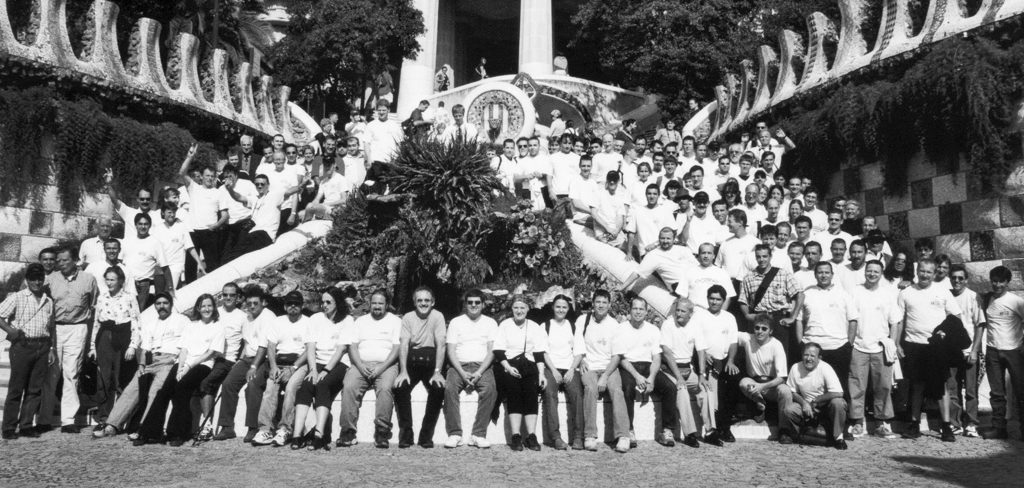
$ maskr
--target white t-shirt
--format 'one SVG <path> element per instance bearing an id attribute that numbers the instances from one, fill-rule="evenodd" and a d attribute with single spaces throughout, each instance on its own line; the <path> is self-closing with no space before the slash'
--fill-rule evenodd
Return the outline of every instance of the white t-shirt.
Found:
<path id="1" fill-rule="evenodd" d="M 812 234 L 811 240 L 818 242 L 822 246 L 823 252 L 830 256 L 831 256 L 829 250 L 833 241 L 836 239 L 841 239 L 846 243 L 847 253 L 848 254 L 850 245 L 856 238 L 849 234 L 841 230 L 836 234 L 830 234 L 827 230 L 816 234 Z"/>
<path id="2" fill-rule="evenodd" d="M 804 297 L 802 313 L 805 321 L 803 343 L 816 342 L 825 350 L 835 350 L 847 344 L 848 340 L 849 321 L 859 319 L 858 310 L 847 293 L 834 285 L 825 290 L 818 286 L 814 286 L 804 290 Z"/>
<path id="3" fill-rule="evenodd" d="M 715 265 L 704 267 L 699 265 L 690 268 L 687 273 L 689 284 L 686 297 L 697 307 L 707 310 L 707 293 L 709 288 L 714 285 L 720 285 L 726 289 L 726 299 L 731 298 L 736 296 L 735 289 L 727 272 L 723 269 Z"/>
<path id="4" fill-rule="evenodd" d="M 122 203 L 116 210 L 117 213 L 121 218 L 124 224 L 124 236 L 125 238 L 137 236 L 137 230 L 134 223 L 134 217 L 140 213 L 140 210 Z M 101 260 L 105 260 L 105 256 L 103 256 Z"/>
<path id="5" fill-rule="evenodd" d="M 248 320 L 248 315 L 242 325 L 242 337 L 244 341 L 244 348 L 242 352 L 242 357 L 253 357 L 257 354 L 259 347 L 266 347 L 267 342 L 266 337 L 266 333 L 278 317 L 268 309 L 264 308 L 260 315 L 253 320 Z"/>
<path id="6" fill-rule="evenodd" d="M 483 314 L 474 321 L 464 314 L 452 319 L 448 327 L 446 335 L 446 342 L 449 348 L 454 351 L 460 363 L 482 363 L 489 351 L 488 344 L 493 342 L 498 328 L 497 321 Z"/>
<path id="7" fill-rule="evenodd" d="M 652 362 L 655 356 L 661 353 L 661 331 L 655 326 L 645 321 L 640 324 L 639 328 L 635 327 L 629 322 L 621 323 L 619 334 L 613 346 L 613 353 L 620 355 L 626 360 L 633 362 Z"/>
<path id="8" fill-rule="evenodd" d="M 401 319 L 395 315 L 388 312 L 379 320 L 374 319 L 370 313 L 355 319 L 355 334 L 352 340 L 352 345 L 357 348 L 361 360 L 365 362 L 383 362 L 390 354 L 394 346 L 400 345 L 401 329 Z"/>
<path id="9" fill-rule="evenodd" d="M 513 358 L 523 353 L 528 361 L 534 362 L 533 353 L 547 352 L 547 335 L 544 329 L 528 318 L 523 326 L 517 326 L 511 317 L 501 322 L 495 332 L 492 351 L 503 350 L 507 359 Z"/>
<path id="10" fill-rule="evenodd" d="M 725 269 L 731 279 L 739 280 L 741 281 L 746 277 L 750 270 L 747 263 L 747 257 L 753 254 L 753 250 L 756 245 L 761 243 L 761 241 L 748 233 L 742 237 L 731 236 L 721 244 L 715 263 Z"/>
<path id="11" fill-rule="evenodd" d="M 570 179 L 568 190 L 569 197 L 573 200 L 580 200 L 586 206 L 596 206 L 596 200 L 604 189 L 600 184 L 598 184 L 592 175 L 590 179 L 584 180 L 578 173 Z"/>
<path id="12" fill-rule="evenodd" d="M 808 402 L 812 402 L 820 396 L 826 393 L 843 393 L 842 384 L 834 370 L 826 361 L 820 361 L 814 371 L 808 371 L 801 361 L 790 368 L 787 384 L 794 393 L 799 395 Z"/>
<path id="13" fill-rule="evenodd" d="M 358 188 L 365 180 L 367 170 L 365 160 L 362 156 L 351 156 L 346 154 L 342 159 L 344 166 L 344 177 L 351 183 L 353 187 Z"/>
<path id="14" fill-rule="evenodd" d="M 661 230 L 666 227 L 673 228 L 677 233 L 682 230 L 678 225 L 672 208 L 667 206 L 657 206 L 653 208 L 644 205 L 633 208 L 630 230 L 637 234 L 640 255 L 646 254 L 646 246 L 658 243 Z"/>
<path id="15" fill-rule="evenodd" d="M 621 188 L 616 190 L 615 195 L 611 194 L 606 190 L 600 191 L 594 202 L 591 213 L 596 217 L 600 216 L 603 220 L 614 227 L 603 230 L 609 233 L 616 233 L 624 229 L 624 218 L 628 211 L 628 200 Z"/>
<path id="16" fill-rule="evenodd" d="M 549 160 L 552 171 L 553 183 L 552 196 L 569 194 L 570 185 L 574 177 L 579 177 L 579 163 L 580 157 L 572 152 L 566 153 L 559 152 L 549 156 Z"/>
<path id="17" fill-rule="evenodd" d="M 820 233 L 825 231 L 828 227 L 827 214 L 819 209 L 815 208 L 809 211 L 804 211 L 804 215 L 810 218 L 812 223 L 811 233 Z M 788 207 L 787 212 L 788 214 Z"/>
<path id="18" fill-rule="evenodd" d="M 85 272 L 93 276 L 96 280 L 97 286 L 100 293 L 109 293 L 104 274 L 111 265 L 105 260 L 91 263 L 87 267 Z M 135 283 L 136 278 L 124 263 L 120 263 L 117 265 L 125 274 L 124 289 L 133 295 L 137 294 Z"/>
<path id="19" fill-rule="evenodd" d="M 237 360 L 242 346 L 244 325 L 247 320 L 246 313 L 239 308 L 236 308 L 230 312 L 226 312 L 223 307 L 219 307 L 219 322 L 223 325 L 225 337 L 224 356 L 226 360 L 233 362 Z"/>
<path id="20" fill-rule="evenodd" d="M 191 238 L 189 230 L 185 224 L 181 221 L 177 219 L 169 228 L 166 223 L 162 220 L 153 224 L 152 230 L 152 234 L 160 243 L 168 266 L 184 266 L 186 258 L 187 251 L 194 248 L 194 244 Z"/>
<path id="21" fill-rule="evenodd" d="M 986 322 L 986 320 L 979 296 L 972 290 L 966 288 L 958 295 L 953 295 L 961 309 L 963 324 L 967 332 L 973 343 L 975 337 L 976 329 L 979 325 Z M 963 352 L 968 352 L 972 349 L 969 345 Z"/>
<path id="22" fill-rule="evenodd" d="M 754 337 L 747 333 L 740 332 L 737 337 L 739 345 L 745 349 L 747 365 L 747 375 L 752 376 L 762 376 L 773 378 L 787 375 L 787 362 L 784 348 L 780 342 L 772 336 L 765 345 L 759 344 Z"/>
<path id="23" fill-rule="evenodd" d="M 610 314 L 605 316 L 603 320 L 599 321 L 590 314 L 585 314 L 577 317 L 575 324 L 577 332 L 577 342 L 574 347 L 577 354 L 581 352 L 585 355 L 584 360 L 591 371 L 602 371 L 609 365 L 613 352 L 613 345 L 617 342 L 619 331 L 621 326 Z"/>
<path id="24" fill-rule="evenodd" d="M 863 285 L 866 281 L 865 272 L 865 265 L 862 265 L 860 269 L 856 270 L 852 269 L 850 262 L 841 266 L 833 266 L 834 272 L 833 283 L 838 279 L 840 287 L 848 292 L 854 289 L 859 285 Z"/>
<path id="25" fill-rule="evenodd" d="M 399 142 L 404 139 L 404 132 L 400 124 L 396 121 L 388 120 L 383 122 L 377 119 L 367 123 L 365 132 L 366 136 L 366 140 L 369 145 L 369 162 L 390 162 L 397 151 Z"/>
<path id="26" fill-rule="evenodd" d="M 945 320 L 947 315 L 960 315 L 961 311 L 950 290 L 932 285 L 922 290 L 919 285 L 915 284 L 900 291 L 897 301 L 897 316 L 905 318 L 904 332 L 906 341 L 918 344 L 927 344 L 930 337 L 935 329 Z"/>
<path id="27" fill-rule="evenodd" d="M 881 281 L 874 290 L 867 289 L 863 284 L 855 287 L 852 292 L 852 299 L 859 315 L 857 329 L 857 333 L 854 343 L 854 348 L 861 352 L 871 354 L 880 353 L 884 350 L 880 342 L 890 336 L 890 324 L 902 318 L 896 316 L 896 300 L 898 289 Z"/>
<path id="28" fill-rule="evenodd" d="M 347 316 L 338 323 L 334 322 L 321 312 L 310 317 L 305 341 L 315 343 L 315 359 L 317 364 L 326 365 L 340 346 L 350 344 L 355 332 L 355 322 L 351 315 Z"/>
<path id="29" fill-rule="evenodd" d="M 297 197 L 296 193 L 285 199 L 283 195 L 297 186 L 300 180 L 295 171 L 286 165 L 282 171 L 276 171 L 276 166 L 271 163 L 264 163 L 259 166 L 257 173 L 267 176 L 269 184 L 268 192 L 282 194 L 283 201 L 277 206 L 282 210 L 291 208 L 293 203 L 293 199 Z"/>
<path id="30" fill-rule="evenodd" d="M 703 351 L 708 348 L 702 323 L 694 321 L 692 316 L 686 326 L 680 327 L 672 320 L 665 320 L 660 331 L 659 346 L 668 347 L 672 352 L 677 364 L 691 363 L 695 351 Z"/>
<path id="31" fill-rule="evenodd" d="M 496 171 L 501 182 L 510 191 L 514 191 L 516 186 L 515 183 L 515 176 L 517 173 L 517 162 L 513 159 L 508 159 L 503 155 L 499 155 L 491 160 L 490 167 Z"/>
<path id="32" fill-rule="evenodd" d="M 723 360 L 727 358 L 730 346 L 737 343 L 738 337 L 738 327 L 735 317 L 732 313 L 721 309 L 718 314 L 713 314 L 702 308 L 695 308 L 693 315 L 689 321 L 695 325 L 699 325 L 702 331 L 705 343 L 707 347 L 706 352 L 712 359 Z"/>
<path id="33" fill-rule="evenodd" d="M 592 158 L 593 167 L 592 174 L 596 181 L 603 186 L 608 172 L 613 171 L 618 171 L 623 160 L 622 155 L 615 152 L 602 152 L 595 154 Z"/>
<path id="34" fill-rule="evenodd" d="M 691 249 L 699 249 L 700 244 L 707 243 L 716 245 L 721 243 L 730 236 L 727 228 L 716 220 L 709 208 L 703 218 L 699 217 L 695 214 L 690 218 L 688 233 L 686 240 L 687 247 Z"/>
<path id="35" fill-rule="evenodd" d="M 81 243 L 79 251 L 79 261 L 90 264 L 95 263 L 102 263 L 107 259 L 103 247 L 104 241 L 98 237 L 94 237 L 85 240 Z M 124 251 L 122 243 L 121 252 L 117 258 L 123 259 Z M 120 239 L 115 239 L 120 243 L 122 242 Z"/>
<path id="36" fill-rule="evenodd" d="M 253 233 L 260 231 L 265 231 L 272 240 L 276 238 L 278 229 L 280 225 L 280 212 L 279 208 L 283 201 L 283 193 L 272 191 L 268 191 L 265 196 L 257 198 L 253 203 L 253 207 L 252 220 L 254 225 L 250 232 Z"/>
<path id="37" fill-rule="evenodd" d="M 224 198 L 231 198 L 224 192 L 217 188 L 208 188 L 192 180 L 187 187 L 190 199 L 191 210 L 190 215 L 192 228 L 196 230 L 201 230 L 210 229 L 219 219 L 219 211 L 229 209 L 229 204 Z"/>
<path id="38" fill-rule="evenodd" d="M 345 201 L 348 195 L 354 188 L 347 176 L 335 173 L 328 180 L 321 182 L 321 188 L 324 198 L 323 204 L 329 207 L 333 207 L 339 205 Z"/>
<path id="39" fill-rule="evenodd" d="M 251 208 L 232 198 L 226 187 L 223 186 L 218 189 L 223 193 L 222 199 L 227 208 L 229 217 L 228 223 L 233 224 L 251 217 L 252 213 Z M 242 178 L 238 178 L 234 187 L 235 192 L 243 196 L 246 200 L 251 202 L 259 196 L 253 182 Z"/>
<path id="40" fill-rule="evenodd" d="M 303 354 L 305 350 L 305 339 L 308 332 L 309 322 L 309 317 L 301 316 L 296 322 L 292 322 L 286 314 L 276 318 L 271 325 L 265 332 L 268 349 L 270 344 L 276 344 L 276 355 L 289 354 Z"/>
<path id="41" fill-rule="evenodd" d="M 745 204 L 734 207 L 735 208 L 741 210 L 745 213 L 747 219 L 747 223 L 746 227 L 748 235 L 757 236 L 758 234 L 759 225 L 766 221 L 768 214 L 766 208 L 759 203 L 755 203 L 753 208 L 749 207 Z"/>
<path id="42" fill-rule="evenodd" d="M 158 238 L 151 236 L 144 239 L 134 237 L 125 240 L 125 265 L 135 280 L 152 279 L 160 268 L 170 265 L 164 253 L 164 247 Z"/>
<path id="43" fill-rule="evenodd" d="M 548 353 L 555 367 L 559 369 L 568 369 L 572 364 L 575 354 L 574 346 L 577 341 L 577 336 L 582 341 L 582 330 L 578 329 L 574 332 L 572 324 L 567 319 L 560 322 L 552 318 L 547 324 L 548 328 Z M 546 324 L 541 324 L 543 328 Z"/>
<path id="44" fill-rule="evenodd" d="M 687 277 L 691 268 L 697 267 L 698 264 L 691 250 L 684 246 L 674 245 L 670 250 L 663 250 L 660 246 L 650 251 L 645 255 L 637 269 L 637 274 L 643 276 L 650 276 L 655 272 L 674 290 L 678 285 L 683 291 L 688 288 Z"/>
<path id="45" fill-rule="evenodd" d="M 160 320 L 158 315 L 154 314 L 148 318 L 143 315 L 140 326 L 140 343 L 138 347 L 154 353 L 177 354 L 181 343 L 181 335 L 190 322 L 188 318 L 172 311 L 166 320 Z"/>
<path id="46" fill-rule="evenodd" d="M 987 320 L 987 346 L 995 349 L 1007 351 L 1019 349 L 1024 341 L 1024 331 L 1022 331 L 1022 321 L 1024 321 L 1024 298 L 1009 292 L 1002 297 L 991 299 L 986 310 Z"/>
<path id="47" fill-rule="evenodd" d="M 223 326 L 220 322 L 203 323 L 202 321 L 192 321 L 184 327 L 180 336 L 179 348 L 187 351 L 185 358 L 186 362 L 191 363 L 197 360 L 208 351 L 223 353 L 225 346 L 225 334 Z M 199 364 L 212 368 L 215 358 L 211 358 Z"/>

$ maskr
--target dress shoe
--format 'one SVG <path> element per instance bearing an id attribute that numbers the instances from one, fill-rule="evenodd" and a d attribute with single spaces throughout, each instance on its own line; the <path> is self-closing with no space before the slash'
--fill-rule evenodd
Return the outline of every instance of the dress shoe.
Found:
<path id="1" fill-rule="evenodd" d="M 683 444 L 693 448 L 699 448 L 699 444 L 698 439 L 696 433 L 692 433 L 685 436 L 682 441 Z"/>
<path id="2" fill-rule="evenodd" d="M 74 434 L 78 434 L 81 432 L 81 428 L 79 426 L 75 425 L 66 425 L 61 427 L 61 432 L 63 433 Z"/>

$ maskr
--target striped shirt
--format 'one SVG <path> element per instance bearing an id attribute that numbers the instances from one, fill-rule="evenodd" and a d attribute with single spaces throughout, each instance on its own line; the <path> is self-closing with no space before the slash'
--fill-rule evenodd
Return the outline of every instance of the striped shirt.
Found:
<path id="1" fill-rule="evenodd" d="M 45 338 L 50 336 L 49 328 L 54 316 L 54 307 L 53 300 L 44 294 L 39 298 L 35 297 L 30 290 L 26 289 L 10 294 L 0 305 L 0 317 L 9 322 L 11 326 L 24 332 L 25 337 L 32 339 Z"/>

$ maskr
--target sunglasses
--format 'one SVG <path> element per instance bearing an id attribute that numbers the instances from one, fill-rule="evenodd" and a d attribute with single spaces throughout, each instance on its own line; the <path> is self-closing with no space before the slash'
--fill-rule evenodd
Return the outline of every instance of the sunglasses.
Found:
<path id="1" fill-rule="evenodd" d="M 526 145 L 517 145 L 517 148 L 528 148 L 528 146 Z"/>
<path id="2" fill-rule="evenodd" d="M 255 183 L 254 186 L 258 188 L 263 187 L 268 185 L 265 183 Z"/>
<path id="3" fill-rule="evenodd" d="M 479 300 L 467 300 L 466 303 L 468 305 L 481 305 L 483 302 Z"/>

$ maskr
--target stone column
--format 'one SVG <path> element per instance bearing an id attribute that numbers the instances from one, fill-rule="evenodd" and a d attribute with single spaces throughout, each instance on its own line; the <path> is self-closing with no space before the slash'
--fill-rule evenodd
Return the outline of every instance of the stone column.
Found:
<path id="1" fill-rule="evenodd" d="M 552 74 L 553 48 L 552 0 L 521 0 L 519 43 L 519 71 L 528 73 L 532 76 L 548 75 Z"/>
<path id="2" fill-rule="evenodd" d="M 420 10 L 423 16 L 425 32 L 417 38 L 421 49 L 416 58 L 403 60 L 401 71 L 397 102 L 397 107 L 395 111 L 401 120 L 406 119 L 420 101 L 433 94 L 434 76 L 436 69 L 438 15 L 440 0 L 413 0 L 414 7 Z"/>

